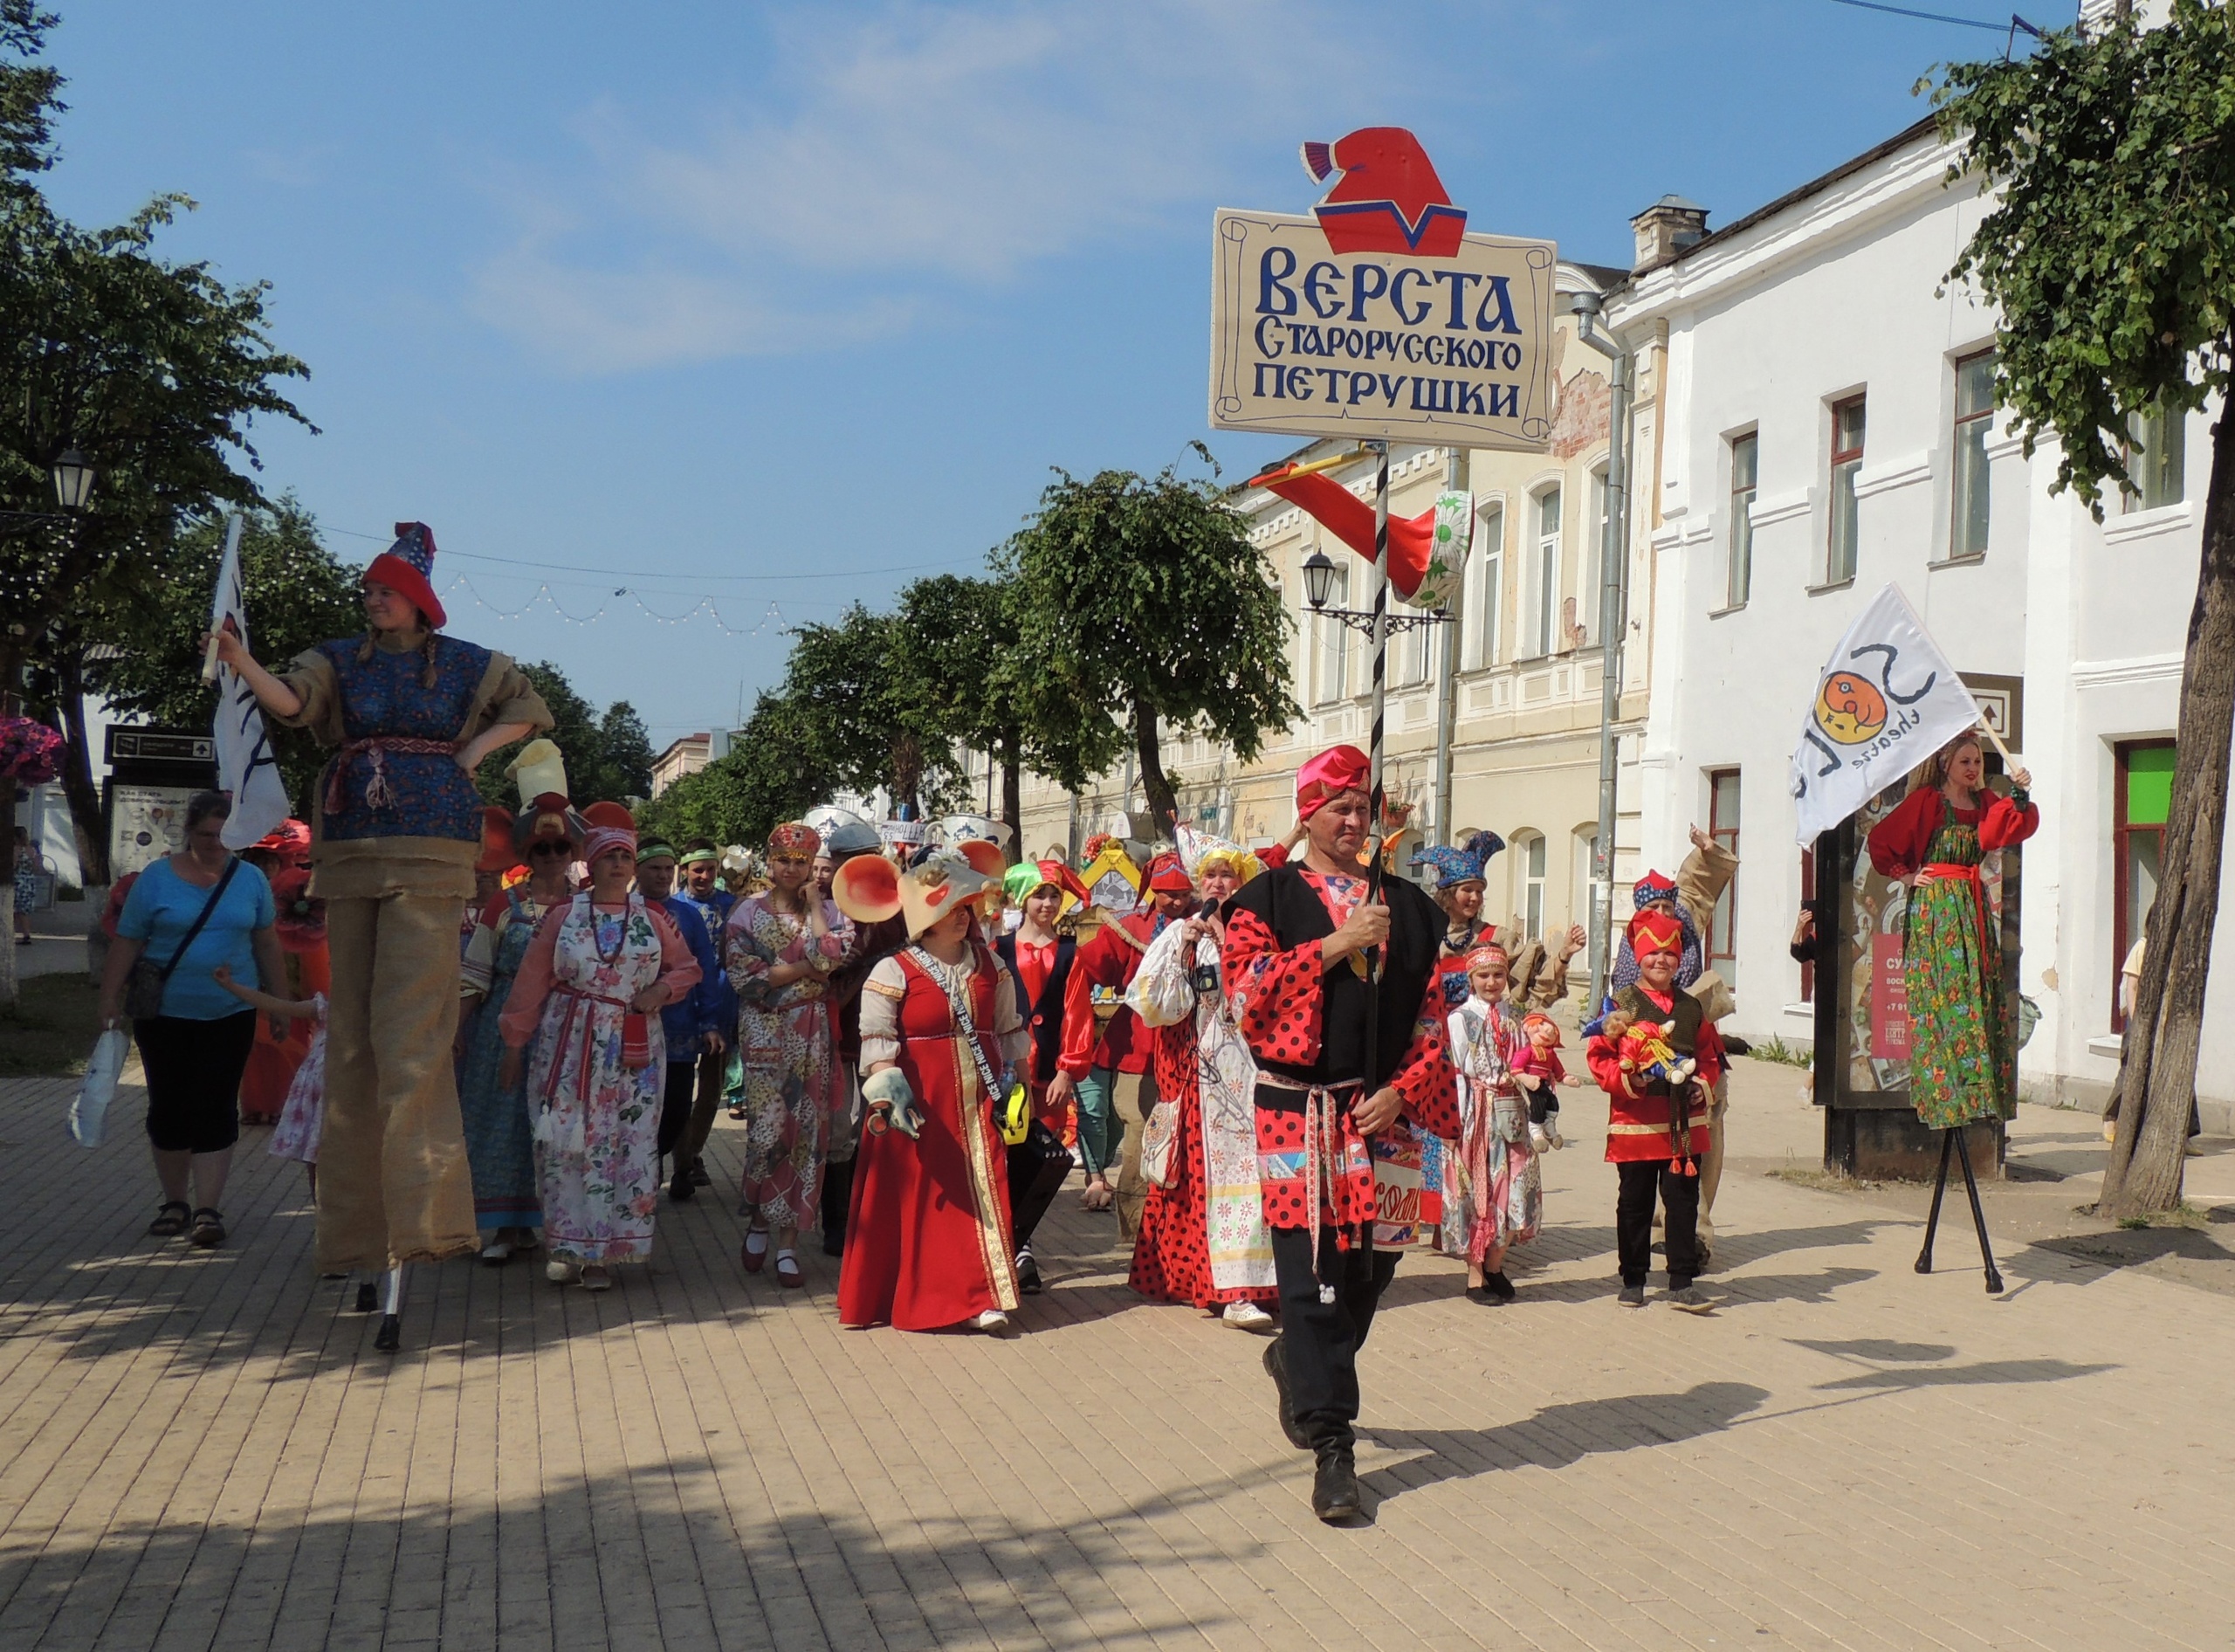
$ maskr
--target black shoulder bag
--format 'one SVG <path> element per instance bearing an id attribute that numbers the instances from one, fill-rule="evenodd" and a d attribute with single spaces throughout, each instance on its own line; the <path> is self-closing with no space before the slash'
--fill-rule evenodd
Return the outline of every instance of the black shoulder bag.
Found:
<path id="1" fill-rule="evenodd" d="M 132 967 L 125 988 L 123 1008 L 126 1016 L 135 1021 L 160 1017 L 167 983 L 222 898 L 241 862 L 237 856 L 230 860 L 168 964 L 157 967 L 143 951 Z"/>

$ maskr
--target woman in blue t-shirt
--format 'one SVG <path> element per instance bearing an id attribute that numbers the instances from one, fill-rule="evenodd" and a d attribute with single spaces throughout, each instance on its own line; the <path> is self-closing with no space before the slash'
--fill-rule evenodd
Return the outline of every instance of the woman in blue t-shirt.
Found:
<path id="1" fill-rule="evenodd" d="M 237 1092 L 253 1039 L 255 1013 L 214 978 L 220 964 L 243 983 L 253 979 L 267 992 L 287 993 L 286 978 L 275 931 L 276 905 L 264 873 L 233 857 L 221 840 L 231 803 L 221 792 L 202 792 L 187 805 L 185 850 L 150 864 L 134 880 L 117 924 L 117 940 L 108 950 L 100 1009 L 104 1028 L 121 1025 L 125 984 L 143 953 L 167 974 L 159 1015 L 134 1020 L 148 1095 L 148 1130 L 164 1201 L 148 1232 L 166 1238 L 189 1230 L 196 1246 L 212 1248 L 226 1237 L 220 1203 L 238 1132 Z"/>

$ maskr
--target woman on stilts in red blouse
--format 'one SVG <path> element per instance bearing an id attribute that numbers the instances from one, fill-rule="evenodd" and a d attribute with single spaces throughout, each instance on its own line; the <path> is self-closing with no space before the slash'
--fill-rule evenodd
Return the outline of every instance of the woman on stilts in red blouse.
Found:
<path id="1" fill-rule="evenodd" d="M 1259 1065 L 1255 1117 L 1265 1218 L 1271 1233 L 1283 1330 L 1268 1346 L 1264 1361 L 1278 1388 L 1280 1421 L 1292 1444 L 1317 1456 L 1312 1509 L 1324 1521 L 1341 1521 L 1363 1512 L 1352 1456 L 1359 1396 L 1356 1359 L 1398 1256 L 1372 1249 L 1376 1183 L 1368 1140 L 1403 1119 L 1446 1139 L 1460 1132 L 1436 968 L 1444 917 L 1425 893 L 1402 879 L 1384 885 L 1382 902 L 1366 902 L 1368 869 L 1362 857 L 1371 822 L 1366 755 L 1344 745 L 1312 758 L 1298 773 L 1297 810 L 1309 838 L 1303 861 L 1276 868 L 1246 885 L 1229 906 L 1221 953 L 1226 984 L 1240 1005 L 1241 1030 Z M 1369 1004 L 1376 996 L 1373 1048 L 1368 1047 Z"/>

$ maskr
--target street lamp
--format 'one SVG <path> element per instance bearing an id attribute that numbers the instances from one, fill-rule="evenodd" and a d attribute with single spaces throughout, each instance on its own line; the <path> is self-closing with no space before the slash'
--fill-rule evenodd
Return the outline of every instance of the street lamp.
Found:
<path id="1" fill-rule="evenodd" d="M 1304 562 L 1302 569 L 1309 605 L 1316 611 L 1324 609 L 1330 595 L 1336 566 L 1322 549 L 1316 549 Z"/>
<path id="2" fill-rule="evenodd" d="M 1371 637 L 1374 616 L 1371 610 L 1327 608 L 1338 565 L 1317 547 L 1301 566 L 1307 602 L 1315 616 L 1335 620 Z M 1448 623 L 1453 616 L 1445 610 L 1400 609 L 1387 612 L 1383 618 L 1386 634 L 1395 635 L 1422 627 Z"/>
<path id="3" fill-rule="evenodd" d="M 55 461 L 52 467 L 52 477 L 58 503 L 65 512 L 74 513 L 84 510 L 95 475 L 95 468 L 82 452 L 73 446 Z"/>

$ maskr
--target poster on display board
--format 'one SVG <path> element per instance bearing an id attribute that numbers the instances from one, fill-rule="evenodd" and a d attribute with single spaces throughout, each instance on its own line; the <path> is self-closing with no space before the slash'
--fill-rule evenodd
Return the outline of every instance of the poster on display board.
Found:
<path id="1" fill-rule="evenodd" d="M 110 788 L 110 872 L 113 880 L 141 871 L 155 859 L 185 849 L 185 811 L 196 788 L 114 782 Z"/>
<path id="2" fill-rule="evenodd" d="M 1370 127 L 1303 148 L 1307 173 L 1332 185 L 1309 217 L 1221 209 L 1214 215 L 1210 422 L 1212 428 L 1310 437 L 1397 440 L 1496 450 L 1543 451 L 1551 434 L 1557 245 L 1551 241 L 1466 232 L 1467 212 L 1453 204 L 1416 137 L 1399 127 Z"/>

